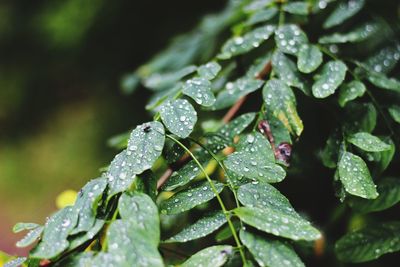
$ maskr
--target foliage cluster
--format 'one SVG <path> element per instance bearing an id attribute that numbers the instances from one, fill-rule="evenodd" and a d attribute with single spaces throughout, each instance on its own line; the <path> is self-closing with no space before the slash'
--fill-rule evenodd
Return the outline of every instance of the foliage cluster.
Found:
<path id="1" fill-rule="evenodd" d="M 110 140 L 115 147 L 122 149 L 99 178 L 91 180 L 82 189 L 74 205 L 63 208 L 49 218 L 44 226 L 31 223 L 18 223 L 13 231 L 30 231 L 16 246 L 25 247 L 39 240 L 27 258 L 18 258 L 7 265 L 14 266 L 23 263 L 32 266 L 51 264 L 55 266 L 162 266 L 166 265 L 197 266 L 305 266 L 301 258 L 319 257 L 323 254 L 335 254 L 334 262 L 366 262 L 400 250 L 400 221 L 387 221 L 374 214 L 394 207 L 400 200 L 400 179 L 388 175 L 398 160 L 395 156 L 400 119 L 400 81 L 390 77 L 399 73 L 396 65 L 400 58 L 398 16 L 388 11 L 395 0 L 382 9 L 374 1 L 358 0 L 279 1 L 267 0 L 231 1 L 221 13 L 205 17 L 194 31 L 176 38 L 166 50 L 122 80 L 125 93 L 133 93 L 140 83 L 154 93 L 145 108 L 154 114 L 154 119 Z M 307 216 L 296 211 L 286 197 L 273 185 L 283 181 L 292 168 L 301 173 L 303 165 L 296 148 L 304 129 L 298 99 L 306 99 L 329 113 L 334 120 L 327 122 L 333 128 L 318 156 L 322 165 L 332 170 L 332 184 L 342 208 L 350 207 L 353 214 L 372 214 L 373 221 L 334 240 L 328 236 L 328 226 L 315 226 Z M 238 114 L 239 107 L 249 103 L 250 112 Z M 218 119 L 226 108 L 228 113 Z"/>

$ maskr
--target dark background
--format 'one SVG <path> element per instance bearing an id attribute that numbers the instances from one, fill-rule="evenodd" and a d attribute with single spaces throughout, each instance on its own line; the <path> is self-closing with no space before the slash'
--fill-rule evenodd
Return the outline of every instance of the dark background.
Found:
<path id="1" fill-rule="evenodd" d="M 56 196 L 66 189 L 79 190 L 89 179 L 98 176 L 100 167 L 108 164 L 117 152 L 106 145 L 107 138 L 127 130 L 148 117 L 143 105 L 149 94 L 141 89 L 130 97 L 120 93 L 119 82 L 122 75 L 133 70 L 167 45 L 172 36 L 192 29 L 204 13 L 220 10 L 226 2 L 222 0 L 186 1 L 182 0 L 111 1 L 101 0 L 30 1 L 3 0 L 0 4 L 0 235 L 0 250 L 13 254 L 26 252 L 13 246 L 20 236 L 11 233 L 12 226 L 19 221 L 43 223 L 46 216 L 56 209 L 55 202 Z"/>

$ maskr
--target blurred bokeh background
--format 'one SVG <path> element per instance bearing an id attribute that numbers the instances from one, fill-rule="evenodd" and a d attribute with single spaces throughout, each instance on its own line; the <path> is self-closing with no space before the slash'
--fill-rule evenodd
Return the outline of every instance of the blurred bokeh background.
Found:
<path id="1" fill-rule="evenodd" d="M 0 4 L 0 250 L 12 254 L 24 254 L 26 250 L 16 249 L 14 244 L 21 237 L 12 233 L 11 228 L 17 222 L 22 221 L 43 223 L 46 216 L 56 209 L 54 198 L 66 189 L 79 190 L 86 181 L 99 175 L 99 168 L 107 164 L 117 152 L 106 146 L 106 140 L 111 136 L 127 130 L 148 117 L 142 105 L 149 94 L 142 89 L 130 96 L 123 95 L 119 89 L 119 82 L 122 75 L 134 69 L 168 44 L 168 40 L 174 35 L 191 29 L 199 20 L 203 14 L 221 9 L 227 1 L 221 0 L 187 1 L 181 0 L 162 1 L 156 0 L 135 1 L 129 0 L 83 0 L 45 1 L 2 0 Z"/>

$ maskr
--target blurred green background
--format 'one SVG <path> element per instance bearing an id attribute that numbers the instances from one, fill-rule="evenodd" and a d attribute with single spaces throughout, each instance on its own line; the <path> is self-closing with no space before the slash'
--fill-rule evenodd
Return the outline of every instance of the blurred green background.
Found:
<path id="1" fill-rule="evenodd" d="M 122 75 L 134 69 L 168 44 L 168 40 L 175 34 L 189 30 L 198 22 L 202 14 L 219 10 L 226 2 L 222 0 L 186 1 L 180 0 L 163 1 L 157 0 L 114 1 L 98 0 L 31 1 L 11 0 L 0 2 L 0 216 L 0 250 L 13 254 L 24 254 L 27 250 L 15 249 L 14 244 L 21 237 L 10 232 L 16 222 L 23 221 L 43 223 L 46 216 L 56 209 L 54 198 L 66 189 L 79 190 L 86 181 L 99 175 L 99 168 L 108 164 L 116 153 L 106 145 L 106 140 L 111 136 L 127 130 L 147 118 L 143 105 L 149 94 L 143 88 L 131 96 L 124 96 L 119 89 L 119 80 Z"/>

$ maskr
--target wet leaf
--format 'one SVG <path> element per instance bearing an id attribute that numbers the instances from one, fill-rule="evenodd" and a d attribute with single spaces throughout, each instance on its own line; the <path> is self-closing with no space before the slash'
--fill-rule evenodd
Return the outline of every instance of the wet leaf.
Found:
<path id="1" fill-rule="evenodd" d="M 215 102 L 216 100 L 211 87 L 211 83 L 208 79 L 200 77 L 196 77 L 186 81 L 183 86 L 182 93 L 189 96 L 190 97 L 195 100 L 197 104 L 204 106 L 212 106 Z"/>
<path id="2" fill-rule="evenodd" d="M 22 231 L 28 230 L 32 230 L 39 227 L 41 225 L 34 223 L 26 223 L 20 222 L 16 224 L 15 224 L 13 228 L 13 233 L 18 233 Z"/>
<path id="3" fill-rule="evenodd" d="M 28 260 L 27 259 L 26 257 L 18 257 L 14 259 L 5 263 L 3 267 L 19 267 Z"/>
<path id="4" fill-rule="evenodd" d="M 188 137 L 192 131 L 197 121 L 197 113 L 191 104 L 185 99 L 179 99 L 177 100 L 167 101 L 161 106 L 160 111 L 161 118 L 168 129 L 170 131 L 179 137 L 184 138 Z"/>
<path id="5" fill-rule="evenodd" d="M 317 98 L 325 98 L 335 93 L 336 89 L 341 85 L 345 78 L 347 67 L 343 62 L 338 60 L 339 61 L 330 61 L 323 66 L 322 69 L 317 77 L 315 82 L 312 88 L 313 95 Z"/>
<path id="6" fill-rule="evenodd" d="M 165 191 L 170 191 L 174 190 L 179 187 L 183 186 L 195 179 L 198 175 L 202 173 L 201 169 L 200 169 L 195 161 L 191 160 L 181 168 L 178 170 L 173 172 L 171 176 L 163 186 L 162 189 Z M 202 164 L 204 168 L 209 161 L 211 157 L 209 154 L 202 152 L 194 154 L 201 164 Z"/>
<path id="7" fill-rule="evenodd" d="M 87 252 L 72 254 L 53 265 L 55 266 L 53 267 L 77 267 L 75 266 L 84 267 L 88 267 L 92 266 L 92 262 L 94 254 L 92 251 Z"/>
<path id="8" fill-rule="evenodd" d="M 258 146 L 257 152 L 253 152 L 244 150 L 236 152 L 228 156 L 228 157 L 224 162 L 227 168 L 236 174 L 242 176 L 255 180 L 262 182 L 270 183 L 274 183 L 282 181 L 285 177 L 286 173 L 282 167 L 278 165 L 264 157 L 262 153 L 258 153 L 262 148 Z M 255 149 L 256 146 L 251 146 Z"/>
<path id="9" fill-rule="evenodd" d="M 68 239 L 69 243 L 68 251 L 72 251 L 86 242 L 93 239 L 101 230 L 103 227 L 105 223 L 105 221 L 97 218 L 94 224 L 91 229 L 90 229 L 86 232 L 79 234 L 71 236 L 70 235 Z"/>
<path id="10" fill-rule="evenodd" d="M 212 213 L 208 214 L 201 218 L 193 224 L 185 228 L 180 232 L 167 240 L 165 242 L 186 242 L 207 236 L 217 230 L 223 225 L 227 222 L 225 216 L 222 211 L 212 212 Z"/>
<path id="11" fill-rule="evenodd" d="M 250 232 L 241 229 L 240 234 L 240 238 L 243 243 L 249 250 L 252 254 L 260 266 L 279 267 L 284 266 L 299 267 L 303 267 L 305 266 L 301 260 L 291 246 L 283 242 L 276 240 L 272 240 L 268 238 L 259 236 Z"/>
<path id="12" fill-rule="evenodd" d="M 360 212 L 365 213 L 380 211 L 387 209 L 395 205 L 400 202 L 400 180 L 396 178 L 385 178 L 378 183 L 377 188 L 379 195 L 376 199 L 370 200 L 358 198 L 351 198 L 349 201 L 349 205 L 355 210 Z"/>
<path id="13" fill-rule="evenodd" d="M 232 105 L 243 96 L 255 91 L 262 86 L 264 82 L 260 80 L 258 80 L 247 78 L 241 78 L 233 82 L 228 82 L 223 90 L 218 94 L 217 99 L 212 109 L 215 110 L 223 109 Z"/>
<path id="14" fill-rule="evenodd" d="M 399 60 L 400 58 L 400 43 L 395 43 L 397 44 L 390 45 L 383 48 L 379 50 L 374 54 L 372 55 L 365 61 L 364 62 L 363 66 L 365 66 L 372 71 L 380 73 L 387 73 L 393 69 Z"/>
<path id="15" fill-rule="evenodd" d="M 240 186 L 237 193 L 239 201 L 246 207 L 254 207 L 262 209 L 265 207 L 269 208 L 273 210 L 278 210 L 285 214 L 287 214 L 296 217 L 300 217 L 294 209 L 287 198 L 279 192 L 276 188 L 271 185 L 266 183 L 258 184 L 248 183 Z"/>
<path id="16" fill-rule="evenodd" d="M 376 73 L 370 72 L 367 77 L 370 82 L 377 87 L 380 88 L 393 91 L 396 92 L 400 92 L 400 81 L 397 81 L 399 80 L 393 78 L 389 78 L 384 74 L 380 73 Z"/>
<path id="17" fill-rule="evenodd" d="M 16 246 L 19 247 L 25 247 L 30 245 L 34 243 L 41 235 L 43 231 L 43 227 L 41 226 L 38 227 L 31 230 L 20 240 L 16 243 Z"/>
<path id="18" fill-rule="evenodd" d="M 365 132 L 360 132 L 354 134 L 347 138 L 349 142 L 365 151 L 372 152 L 378 152 L 385 151 L 390 149 L 390 145 L 389 145 L 382 141 L 377 137 Z"/>
<path id="19" fill-rule="evenodd" d="M 70 233 L 74 228 L 77 222 L 78 214 L 73 206 L 67 206 L 67 207 L 59 211 L 49 218 L 44 227 L 43 234 L 40 242 L 30 253 L 30 258 L 51 259 L 57 256 L 61 253 L 68 248 L 69 244 L 67 238 Z"/>
<path id="20" fill-rule="evenodd" d="M 345 0 L 347 1 L 340 2 L 337 6 L 335 10 L 331 13 L 322 26 L 326 29 L 331 28 L 342 23 L 343 22 L 352 17 L 360 11 L 364 5 L 365 1 L 363 0 L 356 0 L 358 1 L 350 0 Z"/>
<path id="21" fill-rule="evenodd" d="M 317 46 L 308 44 L 303 44 L 300 48 L 298 55 L 297 66 L 299 70 L 300 71 L 304 73 L 310 73 L 314 71 L 321 65 L 323 57 L 321 52 Z"/>
<path id="22" fill-rule="evenodd" d="M 135 178 L 135 175 L 139 174 L 151 168 L 154 163 L 158 158 L 160 156 L 164 146 L 165 138 L 163 125 L 159 122 L 154 121 L 138 125 L 132 132 L 129 139 L 127 149 L 123 151 L 114 158 L 105 176 L 107 177 L 109 186 L 109 197 L 130 187 Z"/>
<path id="23" fill-rule="evenodd" d="M 308 43 L 308 39 L 304 32 L 296 25 L 292 24 L 287 24 L 289 25 L 284 25 L 278 28 L 275 33 L 275 41 L 277 46 L 282 52 L 293 55 L 297 55 L 299 52 L 301 46 Z"/>
<path id="24" fill-rule="evenodd" d="M 271 113 L 282 122 L 287 129 L 293 134 L 299 137 L 303 130 L 303 124 L 300 118 L 297 113 L 296 106 L 296 100 L 294 95 L 291 89 L 285 84 L 281 81 L 276 79 L 272 79 L 267 82 L 263 89 L 263 98 L 265 102 L 267 111 Z"/>
<path id="25" fill-rule="evenodd" d="M 266 9 L 261 9 L 256 11 L 255 13 L 250 16 L 246 23 L 246 24 L 250 26 L 253 25 L 263 22 L 265 22 L 271 19 L 276 15 L 278 14 L 278 9 L 275 7 L 270 7 Z"/>
<path id="26" fill-rule="evenodd" d="M 148 240 L 149 235 L 150 233 L 143 227 L 141 227 L 137 224 L 132 225 L 132 221 L 120 220 L 115 220 L 110 226 L 107 233 L 108 241 L 108 252 L 110 256 L 110 259 L 102 259 L 102 266 L 151 266 L 153 267 L 164 266 L 161 255 L 158 251 L 157 247 L 152 240 Z M 96 267 L 96 264 L 92 265 Z"/>
<path id="27" fill-rule="evenodd" d="M 143 193 L 135 192 L 131 192 L 122 194 L 119 200 L 118 204 L 118 208 L 121 218 L 125 221 L 129 221 L 131 225 L 136 229 L 141 229 L 146 237 L 146 240 L 151 241 L 157 246 L 159 242 L 160 238 L 160 220 L 158 215 L 158 211 L 157 207 L 151 198 L 147 195 Z"/>
<path id="28" fill-rule="evenodd" d="M 347 104 L 346 103 L 364 95 L 366 89 L 365 85 L 362 82 L 355 80 L 348 83 L 342 84 L 339 89 L 339 93 L 338 100 L 340 106 L 343 107 Z"/>
<path id="29" fill-rule="evenodd" d="M 309 12 L 309 7 L 308 3 L 299 1 L 295 1 L 291 2 L 286 3 L 288 4 L 283 5 L 283 10 L 289 13 L 297 15 L 307 15 Z"/>
<path id="30" fill-rule="evenodd" d="M 351 194 L 364 198 L 370 199 L 374 199 L 378 197 L 378 193 L 367 166 L 362 158 L 349 152 L 344 152 L 338 164 L 339 176 L 343 184 L 346 191 Z"/>
<path id="31" fill-rule="evenodd" d="M 212 61 L 198 67 L 197 71 L 199 76 L 208 80 L 212 80 L 213 79 L 217 76 L 221 69 L 221 67 L 217 62 L 213 61 Z"/>
<path id="32" fill-rule="evenodd" d="M 215 196 L 210 185 L 207 181 L 203 182 L 184 190 L 177 193 L 170 198 L 161 202 L 160 207 L 161 212 L 165 214 L 177 214 L 189 210 L 214 198 Z M 224 186 L 222 183 L 214 182 L 215 187 L 218 193 L 219 193 L 223 190 Z"/>
<path id="33" fill-rule="evenodd" d="M 347 33 L 336 33 L 326 36 L 321 37 L 318 42 L 322 44 L 339 43 L 354 43 L 363 41 L 367 39 L 378 32 L 380 29 L 379 24 L 375 23 L 367 23 L 362 25 Z"/>
<path id="34" fill-rule="evenodd" d="M 261 44 L 267 40 L 273 34 L 275 30 L 275 26 L 271 25 L 267 25 L 265 26 L 259 27 L 249 32 L 242 36 L 236 36 L 226 42 L 222 47 L 221 52 L 218 56 L 218 58 L 223 59 L 228 59 L 234 56 L 240 55 L 250 51 L 256 48 Z"/>
<path id="35" fill-rule="evenodd" d="M 181 265 L 181 267 L 193 267 L 197 266 L 208 267 L 218 267 L 222 266 L 226 263 L 233 252 L 233 247 L 228 245 L 221 245 L 219 246 L 214 246 L 206 248 L 196 253 Z"/>
<path id="36" fill-rule="evenodd" d="M 74 205 L 75 208 L 78 212 L 78 223 L 70 234 L 76 234 L 81 232 L 88 231 L 92 228 L 95 222 L 96 218 L 96 213 L 98 203 L 102 196 L 105 189 L 106 189 L 107 183 L 106 179 L 102 178 L 98 178 L 93 180 L 89 182 L 82 188 Z"/>
<path id="37" fill-rule="evenodd" d="M 295 240 L 309 240 L 307 241 L 315 240 L 321 237 L 321 233 L 307 221 L 297 216 L 289 215 L 279 210 L 273 209 L 269 207 L 263 207 L 263 209 L 252 207 L 241 207 L 234 209 L 234 212 L 242 221 L 260 230 L 276 236 L 279 236 Z"/>
<path id="38" fill-rule="evenodd" d="M 281 80 L 290 86 L 296 87 L 300 89 L 307 94 L 309 94 L 308 87 L 298 71 L 296 66 L 294 62 L 293 62 L 286 56 L 278 51 L 273 54 L 272 61 L 273 69 L 279 78 Z"/>
<path id="39" fill-rule="evenodd" d="M 392 105 L 392 106 L 388 108 L 389 113 L 393 119 L 394 120 L 398 123 L 400 124 L 400 106 L 396 105 Z"/>
<path id="40" fill-rule="evenodd" d="M 392 253 L 400 250 L 400 241 L 399 237 L 400 233 L 400 222 L 390 222 L 386 223 L 383 223 L 379 225 L 375 225 L 353 232 L 347 234 L 338 241 L 335 246 L 336 254 L 340 261 L 356 263 L 364 262 L 376 259 L 387 253 Z"/>

